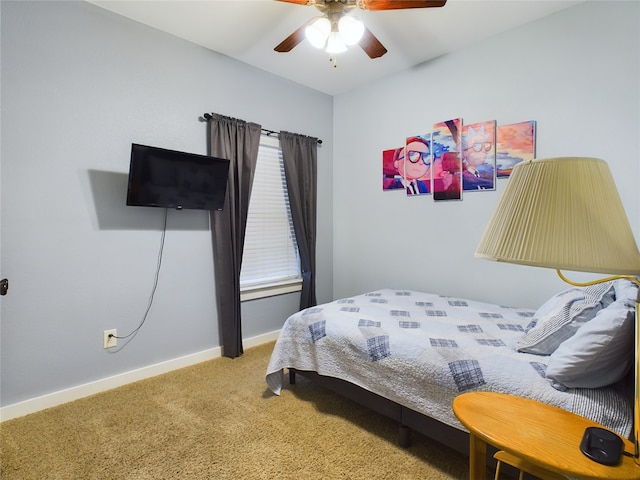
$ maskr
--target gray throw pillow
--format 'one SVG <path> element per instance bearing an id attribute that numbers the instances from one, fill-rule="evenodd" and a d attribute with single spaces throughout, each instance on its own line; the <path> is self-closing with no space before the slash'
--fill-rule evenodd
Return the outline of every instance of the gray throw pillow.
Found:
<path id="1" fill-rule="evenodd" d="M 595 388 L 607 386 L 622 379 L 633 364 L 634 350 L 635 301 L 637 294 L 637 286 L 626 280 L 616 281 L 616 301 L 599 311 L 592 320 L 581 326 L 573 336 L 564 342 L 551 354 L 546 371 L 547 378 L 565 387 L 574 388 Z"/>

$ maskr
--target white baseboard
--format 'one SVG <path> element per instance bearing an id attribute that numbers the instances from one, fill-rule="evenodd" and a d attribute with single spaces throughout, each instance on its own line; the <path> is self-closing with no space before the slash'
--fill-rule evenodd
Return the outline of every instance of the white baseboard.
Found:
<path id="1" fill-rule="evenodd" d="M 210 349 L 123 373 L 81 385 L 76 386 L 0 408 L 0 422 L 19 417 L 75 400 L 158 375 L 222 356 L 222 347 L 216 347 Z M 249 348 L 263 344 L 277 339 L 280 330 L 278 330 L 243 340 L 243 348 Z"/>

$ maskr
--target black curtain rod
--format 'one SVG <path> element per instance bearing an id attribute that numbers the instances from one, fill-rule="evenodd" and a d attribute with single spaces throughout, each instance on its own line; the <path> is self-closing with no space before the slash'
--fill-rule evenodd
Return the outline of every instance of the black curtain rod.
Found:
<path id="1" fill-rule="evenodd" d="M 263 128 L 261 130 L 264 135 L 269 136 L 273 136 L 277 138 L 279 138 L 279 132 Z M 208 121 L 213 117 L 210 113 L 203 113 L 203 118 Z M 323 142 L 321 139 L 317 139 L 317 143 L 321 145 Z"/>

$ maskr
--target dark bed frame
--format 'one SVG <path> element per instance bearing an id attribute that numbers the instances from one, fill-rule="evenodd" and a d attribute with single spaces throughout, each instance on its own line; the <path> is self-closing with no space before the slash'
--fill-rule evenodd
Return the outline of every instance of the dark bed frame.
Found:
<path id="1" fill-rule="evenodd" d="M 402 448 L 408 448 L 411 444 L 411 430 L 415 431 L 429 438 L 437 441 L 467 456 L 469 455 L 469 434 L 441 422 L 433 418 L 413 410 L 344 380 L 336 378 L 324 376 L 312 371 L 303 371 L 289 368 L 289 383 L 293 385 L 296 381 L 296 375 L 298 374 L 319 385 L 398 422 L 399 426 L 398 443 Z M 497 451 L 488 444 L 487 453 L 487 465 L 496 465 L 492 455 Z"/>
<path id="2" fill-rule="evenodd" d="M 467 456 L 469 455 L 469 435 L 465 432 L 452 427 L 430 417 L 412 410 L 397 403 L 344 380 L 332 377 L 323 376 L 313 371 L 303 371 L 289 368 L 289 383 L 294 386 L 298 374 L 315 383 L 342 396 L 358 403 L 399 423 L 398 444 L 405 449 L 411 445 L 411 430 L 418 432 L 427 437 L 435 440 Z"/>
<path id="3" fill-rule="evenodd" d="M 409 448 L 411 444 L 411 430 L 415 431 L 452 449 L 467 457 L 469 456 L 469 434 L 395 402 L 342 379 L 324 376 L 312 371 L 305 371 L 289 368 L 289 384 L 294 385 L 298 374 L 318 385 L 394 420 L 399 423 L 398 444 L 403 448 Z M 500 470 L 502 478 L 519 479 L 519 470 L 504 462 Z M 486 456 L 486 466 L 494 470 L 497 463 L 493 455 L 498 451 L 491 445 L 487 443 Z M 525 472 L 523 480 L 537 480 L 537 478 Z"/>
<path id="4" fill-rule="evenodd" d="M 399 423 L 398 444 L 403 448 L 409 448 L 411 444 L 411 430 L 415 431 L 452 449 L 467 457 L 469 456 L 469 434 L 426 415 L 418 412 L 342 379 L 324 376 L 312 371 L 306 371 L 289 368 L 289 383 L 294 386 L 298 374 L 318 385 L 390 418 Z M 486 462 L 488 467 L 495 469 L 497 463 L 493 456 L 498 450 L 491 445 L 487 443 Z M 519 471 L 510 465 L 504 463 L 501 468 L 501 473 L 507 477 L 518 478 Z M 634 378 L 630 372 L 623 381 L 624 388 L 627 392 L 632 392 Z M 538 479 L 525 472 L 524 480 Z"/>

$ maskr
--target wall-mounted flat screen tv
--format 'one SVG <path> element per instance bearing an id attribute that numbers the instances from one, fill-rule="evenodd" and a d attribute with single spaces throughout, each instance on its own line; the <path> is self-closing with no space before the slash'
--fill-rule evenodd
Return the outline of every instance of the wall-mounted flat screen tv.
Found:
<path id="1" fill-rule="evenodd" d="M 130 206 L 144 206 L 183 209 L 222 210 L 224 205 L 228 178 L 229 160 L 225 159 L 136 144 L 132 144 L 126 204 Z"/>

